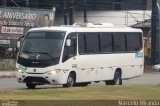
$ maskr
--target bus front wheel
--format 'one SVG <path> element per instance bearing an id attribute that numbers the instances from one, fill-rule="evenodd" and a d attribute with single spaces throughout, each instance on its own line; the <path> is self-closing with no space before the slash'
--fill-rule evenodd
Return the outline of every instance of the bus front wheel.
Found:
<path id="1" fill-rule="evenodd" d="M 73 87 L 75 83 L 75 79 L 73 75 L 74 74 L 69 74 L 67 81 L 67 83 L 62 85 L 64 86 L 62 87 Z"/>
<path id="2" fill-rule="evenodd" d="M 37 86 L 34 84 L 30 83 L 26 83 L 26 85 L 29 89 L 33 89 Z"/>
<path id="3" fill-rule="evenodd" d="M 122 85 L 122 80 L 120 71 L 116 71 L 114 75 L 114 79 L 112 80 L 110 80 L 106 81 L 106 85 Z"/>

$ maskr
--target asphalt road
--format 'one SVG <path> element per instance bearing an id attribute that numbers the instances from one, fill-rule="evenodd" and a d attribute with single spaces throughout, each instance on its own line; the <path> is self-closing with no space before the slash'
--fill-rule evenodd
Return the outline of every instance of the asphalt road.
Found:
<path id="1" fill-rule="evenodd" d="M 156 85 L 160 84 L 160 72 L 154 72 L 150 73 L 144 73 L 144 75 L 142 75 L 142 76 L 127 80 L 123 80 L 123 84 L 125 85 L 140 84 L 147 84 Z M 26 85 L 23 83 L 17 83 L 16 78 L 0 78 L 0 90 L 14 90 L 23 89 L 27 89 Z M 49 88 L 62 87 L 62 86 L 46 85 L 41 85 L 43 86 L 38 86 L 35 88 L 45 88 L 45 89 Z M 105 83 L 103 82 L 99 83 L 92 83 L 91 86 L 101 85 L 105 85 Z"/>

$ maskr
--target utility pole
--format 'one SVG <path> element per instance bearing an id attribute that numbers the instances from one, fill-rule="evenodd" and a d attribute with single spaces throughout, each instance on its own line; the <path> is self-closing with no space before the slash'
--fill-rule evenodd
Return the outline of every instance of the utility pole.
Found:
<path id="1" fill-rule="evenodd" d="M 66 0 L 64 0 L 64 9 L 63 13 L 64 17 L 64 25 L 67 25 L 67 11 L 66 4 Z"/>
<path id="2" fill-rule="evenodd" d="M 73 14 L 74 10 L 74 0 L 70 0 L 69 6 L 70 4 L 69 15 L 69 23 L 71 26 L 74 22 L 74 18 Z"/>
<path id="3" fill-rule="evenodd" d="M 87 23 L 87 2 L 88 1 L 84 0 L 84 23 Z"/>
<path id="4" fill-rule="evenodd" d="M 157 64 L 157 60 L 159 57 L 159 52 L 160 50 L 157 49 L 158 44 L 157 46 L 158 43 L 157 40 L 158 42 L 157 37 L 157 17 L 158 13 L 157 4 L 157 0 L 152 0 L 152 14 L 151 29 L 151 64 L 153 65 Z"/>
<path id="5" fill-rule="evenodd" d="M 26 0 L 26 7 L 29 7 L 29 0 Z"/>

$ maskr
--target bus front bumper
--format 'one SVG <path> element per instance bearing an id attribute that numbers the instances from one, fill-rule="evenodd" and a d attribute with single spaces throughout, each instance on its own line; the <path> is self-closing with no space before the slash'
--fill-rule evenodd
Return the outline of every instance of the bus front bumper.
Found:
<path id="1" fill-rule="evenodd" d="M 45 73 L 40 74 L 38 73 L 39 74 L 33 73 L 35 74 L 25 73 L 21 73 L 17 72 L 17 76 L 15 77 L 17 77 L 17 81 L 20 83 L 33 83 L 37 85 L 50 84 L 57 84 L 55 85 L 60 84 L 64 84 L 65 83 L 62 79 L 63 75 L 61 75 L 61 73 L 56 74 L 52 75 L 54 74 L 49 75 Z"/>

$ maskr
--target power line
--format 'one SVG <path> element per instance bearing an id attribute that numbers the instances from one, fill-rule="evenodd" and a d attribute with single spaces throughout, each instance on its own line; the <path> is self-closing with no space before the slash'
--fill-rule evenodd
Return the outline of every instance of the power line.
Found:
<path id="1" fill-rule="evenodd" d="M 21 7 L 13 0 L 10 1 L 13 2 L 17 7 Z"/>

